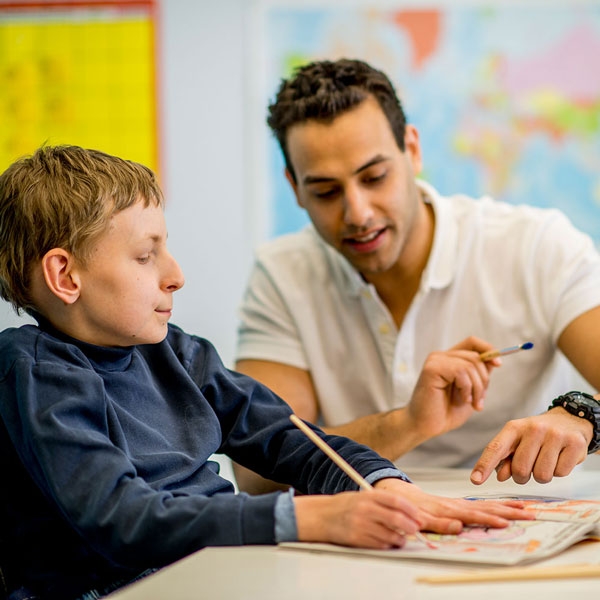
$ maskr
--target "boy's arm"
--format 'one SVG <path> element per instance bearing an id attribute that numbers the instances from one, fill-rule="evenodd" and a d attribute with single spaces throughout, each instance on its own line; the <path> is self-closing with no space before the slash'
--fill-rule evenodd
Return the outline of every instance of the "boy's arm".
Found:
<path id="1" fill-rule="evenodd" d="M 315 393 L 309 373 L 304 370 L 284 364 L 258 360 L 243 360 L 236 363 L 236 370 L 257 380 L 264 384 L 279 396 L 285 399 L 296 414 L 302 419 L 315 424 L 318 416 L 318 407 Z M 233 461 L 233 470 L 239 490 L 252 494 L 259 494 L 286 489 L 287 486 L 264 478 Z"/>
<path id="2" fill-rule="evenodd" d="M 479 353 L 491 349 L 490 345 L 472 336 L 445 352 L 434 352 L 428 356 L 410 402 L 407 407 L 362 417 L 340 426 L 322 428 L 326 433 L 348 437 L 373 449 L 383 457 L 393 461 L 430 438 L 460 426 L 470 417 L 474 410 L 481 410 L 491 370 L 499 361 L 482 362 L 479 358 Z M 267 361 L 246 359 L 238 361 L 235 369 L 263 383 L 286 401 L 297 415 L 304 420 L 315 423 L 320 415 L 317 395 L 308 372 L 288 365 Z M 239 488 L 250 493 L 259 493 L 277 488 L 275 484 L 258 477 L 253 473 L 234 464 L 234 470 Z"/>

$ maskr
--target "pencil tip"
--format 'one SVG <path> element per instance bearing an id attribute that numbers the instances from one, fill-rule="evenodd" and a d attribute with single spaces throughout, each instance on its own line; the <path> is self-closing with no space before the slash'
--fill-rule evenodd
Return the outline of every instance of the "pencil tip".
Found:
<path id="1" fill-rule="evenodd" d="M 527 342 L 522 344 L 521 349 L 526 350 L 533 348 L 534 344 L 531 342 Z"/>

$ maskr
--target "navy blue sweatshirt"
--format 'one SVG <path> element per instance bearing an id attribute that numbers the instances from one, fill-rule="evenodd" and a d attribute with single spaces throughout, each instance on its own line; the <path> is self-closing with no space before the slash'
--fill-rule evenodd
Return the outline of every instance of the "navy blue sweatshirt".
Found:
<path id="1" fill-rule="evenodd" d="M 43 322 L 39 327 L 28 325 L 0 333 L 0 462 L 4 483 L 1 498 L 0 564 L 11 583 L 25 586 L 45 597 L 67 600 L 83 592 L 167 564 L 208 545 L 274 544 L 274 509 L 279 493 L 256 496 L 235 493 L 231 483 L 219 476 L 218 464 L 208 458 L 220 452 L 267 478 L 289 484 L 304 493 L 333 493 L 357 487 L 289 421 L 290 409 L 282 400 L 256 381 L 225 368 L 211 344 L 170 325 L 167 338 L 159 344 L 117 348 L 96 347 L 64 336 Z M 324 436 L 363 476 L 394 465 L 365 447 L 341 437 Z"/>

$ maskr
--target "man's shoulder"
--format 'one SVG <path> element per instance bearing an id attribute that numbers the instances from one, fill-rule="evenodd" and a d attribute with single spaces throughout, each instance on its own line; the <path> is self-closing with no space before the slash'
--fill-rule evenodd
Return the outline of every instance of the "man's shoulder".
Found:
<path id="1" fill-rule="evenodd" d="M 450 209 L 460 216 L 478 216 L 493 222 L 500 222 L 521 221 L 536 224 L 556 219 L 568 221 L 568 217 L 559 209 L 551 207 L 543 207 L 525 203 L 511 203 L 495 199 L 490 196 L 483 196 L 476 198 L 462 194 L 456 194 L 451 196 L 438 196 L 437 202 Z"/>
<path id="2" fill-rule="evenodd" d="M 524 203 L 515 204 L 497 200 L 489 196 L 475 198 L 460 194 L 449 196 L 438 196 L 434 204 L 436 208 L 436 214 L 443 220 L 450 215 L 459 228 L 460 235 L 465 235 L 470 230 L 475 230 L 481 235 L 487 237 L 491 235 L 510 235 L 513 240 L 517 233 L 533 235 L 537 232 L 549 232 L 551 226 L 566 232 L 581 233 L 571 222 L 568 216 L 557 208 L 536 206 Z"/>

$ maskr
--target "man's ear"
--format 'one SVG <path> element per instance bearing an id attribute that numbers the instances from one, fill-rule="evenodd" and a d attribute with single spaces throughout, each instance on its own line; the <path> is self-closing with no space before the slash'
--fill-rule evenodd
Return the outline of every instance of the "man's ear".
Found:
<path id="1" fill-rule="evenodd" d="M 422 158 L 419 137 L 418 130 L 412 125 L 407 124 L 405 130 L 405 151 L 412 165 L 415 175 L 418 175 L 422 169 Z"/>
<path id="2" fill-rule="evenodd" d="M 299 196 L 297 184 L 293 176 L 287 168 L 285 171 L 285 176 L 293 190 L 297 203 L 300 208 L 304 208 Z"/>
<path id="3" fill-rule="evenodd" d="M 42 269 L 45 281 L 49 290 L 65 304 L 72 304 L 79 298 L 80 292 L 80 280 L 74 266 L 74 260 L 72 254 L 61 248 L 54 248 L 46 253 L 42 260 Z"/>

